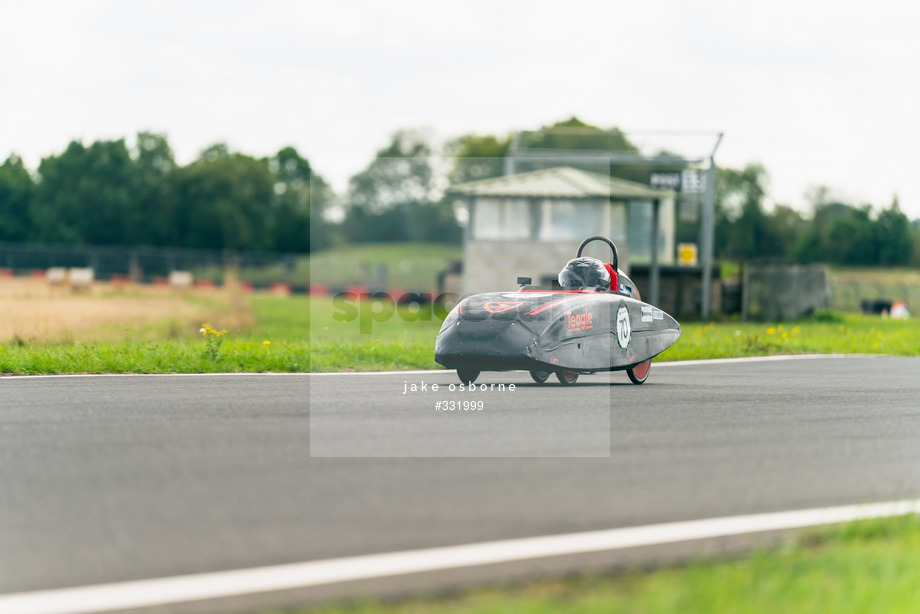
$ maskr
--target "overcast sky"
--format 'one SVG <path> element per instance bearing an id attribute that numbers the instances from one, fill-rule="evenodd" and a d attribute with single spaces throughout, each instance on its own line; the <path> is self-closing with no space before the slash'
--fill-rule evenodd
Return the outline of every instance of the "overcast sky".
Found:
<path id="1" fill-rule="evenodd" d="M 870 3 L 823 0 L 769 2 L 568 0 L 564 2 L 438 1 L 311 2 L 290 0 L 252 2 L 168 1 L 0 1 L 0 160 L 15 151 L 34 169 L 44 155 L 61 152 L 70 140 L 133 139 L 138 130 L 166 133 L 180 163 L 190 163 L 204 147 L 219 141 L 250 155 L 270 155 L 286 144 L 295 146 L 340 191 L 399 128 L 428 127 L 443 139 L 470 132 L 502 134 L 539 127 L 575 115 L 589 123 L 634 132 L 651 130 L 725 132 L 716 159 L 720 165 L 737 167 L 759 161 L 771 175 L 771 200 L 808 210 L 805 192 L 821 184 L 847 200 L 887 207 L 896 193 L 907 215 L 920 219 L 920 2 L 881 0 Z M 707 153 L 713 141 L 673 136 L 653 143 L 691 154 Z"/>

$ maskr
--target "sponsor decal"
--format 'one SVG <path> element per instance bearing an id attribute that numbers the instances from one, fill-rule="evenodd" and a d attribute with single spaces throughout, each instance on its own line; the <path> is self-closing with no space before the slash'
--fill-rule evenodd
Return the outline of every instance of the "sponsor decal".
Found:
<path id="1" fill-rule="evenodd" d="M 580 331 L 588 330 L 593 328 L 593 315 L 587 308 L 582 312 L 573 313 L 571 311 L 567 313 L 568 331 L 570 333 Z"/>
<path id="2" fill-rule="evenodd" d="M 484 304 L 484 309 L 491 313 L 499 313 L 513 309 L 524 304 L 524 302 L 489 302 Z"/>
<path id="3" fill-rule="evenodd" d="M 653 322 L 653 308 L 650 306 L 641 306 L 641 322 Z"/>
<path id="4" fill-rule="evenodd" d="M 663 312 L 660 310 L 658 310 L 657 309 L 653 311 L 653 319 L 656 320 L 663 320 Z"/>
<path id="5" fill-rule="evenodd" d="M 616 330 L 618 343 L 621 348 L 626 349 L 630 343 L 631 337 L 631 327 L 628 309 L 625 304 L 621 304 L 617 312 L 616 323 Z"/>

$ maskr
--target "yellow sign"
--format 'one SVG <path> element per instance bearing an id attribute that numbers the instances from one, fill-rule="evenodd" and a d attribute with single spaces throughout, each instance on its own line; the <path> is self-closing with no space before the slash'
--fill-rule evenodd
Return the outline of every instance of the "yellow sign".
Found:
<path id="1" fill-rule="evenodd" d="M 698 261 L 698 251 L 696 243 L 680 243 L 677 250 L 678 260 L 678 264 L 681 266 L 696 266 Z"/>

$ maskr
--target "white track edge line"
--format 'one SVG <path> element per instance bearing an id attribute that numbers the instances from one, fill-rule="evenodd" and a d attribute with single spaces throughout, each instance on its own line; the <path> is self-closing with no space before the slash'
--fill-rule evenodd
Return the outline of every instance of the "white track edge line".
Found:
<path id="1" fill-rule="evenodd" d="M 587 532 L 518 539 L 324 560 L 264 567 L 89 586 L 0 595 L 0 611 L 12 614 L 81 614 L 122 609 L 147 607 L 273 591 L 295 589 L 334 583 L 568 555 L 573 555 L 769 531 L 795 529 L 864 519 L 888 517 L 920 512 L 920 499 L 881 503 L 843 506 L 717 518 Z"/>
<path id="2" fill-rule="evenodd" d="M 43 378 L 109 378 L 118 377 L 122 378 L 137 377 L 219 377 L 242 376 L 266 376 L 273 377 L 308 376 L 312 374 L 301 372 L 220 372 L 218 373 L 118 373 L 80 374 L 44 374 L 22 375 L 0 375 L 0 382 L 7 380 L 38 379 Z"/>
<path id="3" fill-rule="evenodd" d="M 722 364 L 745 363 L 767 362 L 793 360 L 803 360 L 829 358 L 872 358 L 881 357 L 885 355 L 873 354 L 802 354 L 798 355 L 782 355 L 764 356 L 676 361 L 653 362 L 653 367 L 657 368 L 677 366 L 695 366 L 711 364 Z M 396 371 L 370 371 L 326 372 L 310 373 L 311 376 L 324 376 L 387 375 L 414 375 L 446 373 L 451 373 L 454 369 L 438 369 L 434 370 Z"/>
<path id="4" fill-rule="evenodd" d="M 863 358 L 876 358 L 885 357 L 885 355 L 877 354 L 802 354 L 800 355 L 783 355 L 709 359 L 688 360 L 682 361 L 653 362 L 654 368 L 681 366 L 690 366 L 768 362 L 795 360 L 836 359 Z"/>
<path id="5" fill-rule="evenodd" d="M 391 375 L 420 375 L 444 373 L 451 373 L 452 369 L 439 369 L 435 370 L 387 371 L 320 372 L 316 373 L 293 372 L 274 372 L 264 373 L 250 372 L 228 373 L 155 373 L 151 374 L 137 373 L 87 374 L 50 374 L 28 375 L 0 375 L 0 381 L 9 380 L 52 378 L 134 377 L 219 377 L 242 376 L 322 376 Z M 873 354 L 804 354 L 800 355 L 786 355 L 696 360 L 655 362 L 653 367 L 660 368 L 678 366 L 695 366 L 711 364 L 724 364 L 831 358 L 879 358 L 885 355 Z"/>

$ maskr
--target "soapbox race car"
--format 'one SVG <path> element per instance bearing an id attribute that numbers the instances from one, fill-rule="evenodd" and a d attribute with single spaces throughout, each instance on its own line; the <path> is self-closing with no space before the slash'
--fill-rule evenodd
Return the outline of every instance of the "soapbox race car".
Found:
<path id="1" fill-rule="evenodd" d="M 634 283 L 619 269 L 616 246 L 607 237 L 593 236 L 582 242 L 576 254 L 559 275 L 559 287 L 534 287 L 529 278 L 517 278 L 521 288 L 515 292 L 496 292 L 474 295 L 461 300 L 445 318 L 436 341 L 435 361 L 447 368 L 456 370 L 463 384 L 474 382 L 482 371 L 528 370 L 537 384 L 544 384 L 553 373 L 562 385 L 574 385 L 580 374 L 624 370 L 633 384 L 643 384 L 648 378 L 652 359 L 673 344 L 680 335 L 680 325 L 667 313 L 642 301 Z M 593 258 L 581 257 L 585 246 L 594 241 L 606 242 L 613 252 L 612 262 L 606 265 Z"/>

